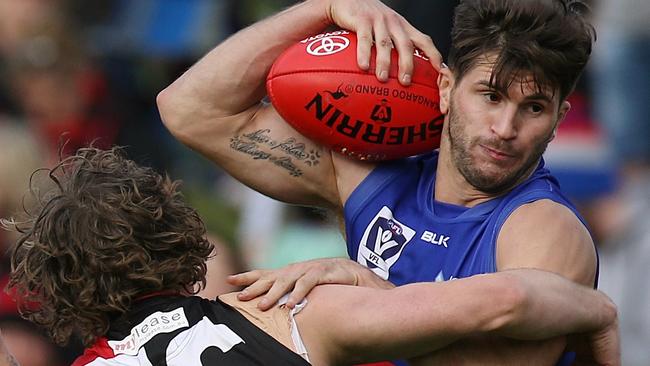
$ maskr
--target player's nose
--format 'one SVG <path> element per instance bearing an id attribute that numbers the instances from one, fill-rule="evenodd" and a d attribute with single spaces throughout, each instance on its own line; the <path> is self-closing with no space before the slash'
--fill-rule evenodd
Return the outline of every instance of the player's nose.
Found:
<path id="1" fill-rule="evenodd" d="M 517 129 L 516 127 L 518 115 L 518 109 L 514 106 L 509 106 L 509 107 L 502 109 L 499 114 L 495 116 L 492 120 L 491 125 L 491 131 L 500 138 L 504 140 L 509 140 L 513 139 L 517 137 Z"/>

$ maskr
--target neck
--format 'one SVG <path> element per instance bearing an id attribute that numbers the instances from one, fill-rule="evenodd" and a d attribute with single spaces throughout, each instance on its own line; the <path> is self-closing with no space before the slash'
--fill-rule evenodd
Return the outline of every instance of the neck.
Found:
<path id="1" fill-rule="evenodd" d="M 480 191 L 468 183 L 459 171 L 454 166 L 451 160 L 450 153 L 443 151 L 441 147 L 437 169 L 434 197 L 437 201 L 467 207 L 472 207 L 495 197 L 493 195 Z"/>

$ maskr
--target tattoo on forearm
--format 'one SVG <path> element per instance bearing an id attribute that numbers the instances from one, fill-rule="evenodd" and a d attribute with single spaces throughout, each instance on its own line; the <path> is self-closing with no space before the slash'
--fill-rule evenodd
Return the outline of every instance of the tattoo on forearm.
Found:
<path id="1" fill-rule="evenodd" d="M 234 150 L 249 155 L 255 160 L 267 160 L 275 165 L 288 171 L 291 176 L 298 177 L 302 176 L 303 172 L 297 167 L 289 157 L 278 157 L 266 152 L 262 151 L 256 142 L 242 141 L 239 136 L 231 137 L 230 147 Z"/>
<path id="2" fill-rule="evenodd" d="M 281 151 L 287 155 L 303 162 L 309 166 L 314 166 L 319 164 L 321 156 L 320 151 L 313 149 L 307 150 L 305 143 L 300 142 L 295 138 L 291 137 L 281 141 L 276 141 L 269 136 L 271 129 L 261 129 L 259 130 L 245 134 L 243 136 L 255 143 L 267 145 L 273 150 L 277 150 Z"/>

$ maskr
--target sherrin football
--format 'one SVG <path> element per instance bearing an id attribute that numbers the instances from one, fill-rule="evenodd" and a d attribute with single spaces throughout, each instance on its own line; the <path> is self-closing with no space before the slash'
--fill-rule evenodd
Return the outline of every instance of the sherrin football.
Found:
<path id="1" fill-rule="evenodd" d="M 401 158 L 430 151 L 438 147 L 444 118 L 439 109 L 439 97 L 437 85 L 437 73 L 425 56 L 417 50 L 414 55 L 414 69 L 411 86 L 405 87 L 398 82 L 398 53 L 393 49 L 389 80 L 385 83 L 378 80 L 374 74 L 375 48 L 372 49 L 370 71 L 364 71 L 357 66 L 357 39 L 355 34 L 342 30 L 311 36 L 291 46 L 275 61 L 267 78 L 267 92 L 274 107 L 283 118 L 301 134 L 342 154 L 361 160 L 375 161 Z"/>

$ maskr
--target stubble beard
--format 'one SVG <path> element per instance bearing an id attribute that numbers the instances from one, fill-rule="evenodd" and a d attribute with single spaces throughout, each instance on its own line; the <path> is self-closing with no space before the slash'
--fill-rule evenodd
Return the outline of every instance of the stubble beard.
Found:
<path id="1" fill-rule="evenodd" d="M 454 166 L 469 184 L 479 191 L 492 195 L 498 195 L 510 190 L 516 186 L 524 176 L 528 176 L 536 166 L 551 139 L 553 131 L 540 142 L 536 142 L 532 153 L 520 167 L 501 172 L 497 175 L 484 173 L 473 161 L 470 150 L 479 144 L 507 152 L 511 150 L 508 142 L 494 138 L 476 138 L 471 141 L 464 128 L 466 119 L 459 114 L 452 97 L 449 110 L 449 126 L 446 132 L 450 145 L 451 159 Z"/>

